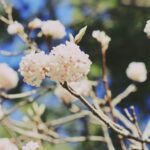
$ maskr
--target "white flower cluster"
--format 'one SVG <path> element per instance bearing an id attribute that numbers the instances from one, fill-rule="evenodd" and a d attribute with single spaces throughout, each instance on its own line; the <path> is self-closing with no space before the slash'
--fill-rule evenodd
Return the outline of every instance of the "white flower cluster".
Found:
<path id="1" fill-rule="evenodd" d="M 21 150 L 35 150 L 39 148 L 39 144 L 35 142 L 31 141 L 29 142 L 21 148 L 23 149 Z"/>
<path id="2" fill-rule="evenodd" d="M 20 71 L 22 76 L 24 76 L 24 80 L 25 82 L 34 86 L 39 86 L 44 78 L 45 78 L 46 72 L 46 68 L 48 57 L 44 52 L 37 53 L 33 52 L 31 52 L 31 53 L 22 58 L 22 60 L 20 64 Z"/>
<path id="3" fill-rule="evenodd" d="M 8 90 L 16 87 L 18 83 L 18 76 L 17 72 L 10 67 L 6 64 L 4 63 L 0 63 L 0 89 Z"/>
<path id="4" fill-rule="evenodd" d="M 20 64 L 20 69 L 21 75 L 25 76 L 24 77 L 24 81 L 30 84 L 35 86 L 39 86 L 44 78 L 47 76 L 51 77 L 52 80 L 58 81 L 62 83 L 67 82 L 75 82 L 80 80 L 87 75 L 90 69 L 91 61 L 89 60 L 89 56 L 82 51 L 80 50 L 79 46 L 72 42 L 66 42 L 66 45 L 62 44 L 53 48 L 49 55 L 44 54 L 43 52 L 39 53 L 32 53 L 28 55 L 23 58 Z"/>
<path id="5" fill-rule="evenodd" d="M 38 18 L 35 18 L 35 19 L 31 21 L 28 25 L 29 28 L 32 29 L 41 28 L 41 31 L 43 35 L 51 37 L 53 39 L 60 39 L 64 37 L 66 35 L 65 28 L 61 22 L 57 20 L 52 20 L 42 21 Z"/>
<path id="6" fill-rule="evenodd" d="M 24 29 L 23 25 L 17 21 L 12 22 L 9 26 L 8 25 L 7 32 L 12 35 L 14 34 L 21 33 Z"/>
<path id="7" fill-rule="evenodd" d="M 147 70 L 145 64 L 142 62 L 131 62 L 128 67 L 126 71 L 127 77 L 132 80 L 135 81 L 139 82 L 143 82 L 146 81 L 147 77 Z"/>
<path id="8" fill-rule="evenodd" d="M 106 34 L 104 31 L 96 30 L 92 32 L 92 34 L 93 38 L 94 38 L 99 42 L 100 42 L 103 49 L 106 50 L 108 48 L 109 44 L 109 43 L 111 40 L 111 38 L 107 35 Z"/>
<path id="9" fill-rule="evenodd" d="M 10 139 L 4 138 L 0 138 L 0 150 L 19 150 L 16 145 L 9 140 Z"/>
<path id="10" fill-rule="evenodd" d="M 87 75 L 90 69 L 91 61 L 89 60 L 89 56 L 82 51 L 80 50 L 79 46 L 72 42 L 66 42 L 66 45 L 62 44 L 58 46 L 54 47 L 49 56 L 49 71 L 50 69 L 49 75 L 53 81 L 54 80 L 64 83 L 63 82 L 67 81 L 68 82 L 75 82 L 80 80 Z"/>
<path id="11" fill-rule="evenodd" d="M 144 32 L 148 35 L 146 36 L 150 37 L 150 21 L 149 19 L 146 23 L 144 30 Z"/>

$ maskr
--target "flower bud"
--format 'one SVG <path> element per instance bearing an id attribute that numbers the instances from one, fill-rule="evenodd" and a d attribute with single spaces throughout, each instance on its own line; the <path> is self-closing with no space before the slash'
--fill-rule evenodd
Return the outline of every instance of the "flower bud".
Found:
<path id="1" fill-rule="evenodd" d="M 31 30 L 32 29 L 40 28 L 42 24 L 42 22 L 39 18 L 35 18 L 35 19 L 30 22 L 29 22 L 28 26 Z"/>
<path id="2" fill-rule="evenodd" d="M 135 81 L 139 82 L 143 82 L 146 81 L 147 77 L 147 72 L 145 64 L 142 62 L 131 62 L 128 67 L 126 71 L 127 77 L 132 80 Z"/>
<path id="3" fill-rule="evenodd" d="M 107 49 L 109 45 L 110 40 L 111 42 L 111 38 L 107 35 L 106 35 L 104 31 L 96 30 L 92 32 L 93 39 L 94 37 L 100 44 L 101 42 L 102 50 L 107 50 Z"/>
<path id="4" fill-rule="evenodd" d="M 7 32 L 12 35 L 14 34 L 21 33 L 24 29 L 23 25 L 17 21 L 15 21 L 9 25 L 7 29 Z"/>

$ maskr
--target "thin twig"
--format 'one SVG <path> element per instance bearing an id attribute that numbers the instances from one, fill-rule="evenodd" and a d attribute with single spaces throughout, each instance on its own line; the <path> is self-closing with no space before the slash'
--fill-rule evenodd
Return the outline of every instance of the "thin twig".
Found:
<path id="1" fill-rule="evenodd" d="M 1 121 L 7 117 L 12 113 L 18 109 L 19 108 L 29 103 L 32 103 L 36 100 L 42 96 L 44 95 L 42 94 L 46 94 L 44 93 L 48 92 L 49 89 L 47 89 L 42 91 L 40 92 L 42 93 L 38 93 L 41 95 L 38 95 L 34 98 L 30 98 L 26 100 L 22 101 L 18 103 L 10 109 L 4 113 L 4 115 L 0 118 L 0 122 Z"/>
<path id="2" fill-rule="evenodd" d="M 113 147 L 112 141 L 109 134 L 108 128 L 106 126 L 102 126 L 104 136 L 107 144 L 108 150 L 115 150 L 114 145 Z"/>
<path id="3" fill-rule="evenodd" d="M 18 99 L 28 97 L 35 94 L 39 92 L 39 89 L 35 90 L 19 93 L 15 94 L 8 94 L 4 92 L 0 92 L 0 97 L 2 97 L 8 99 Z"/>
<path id="4" fill-rule="evenodd" d="M 125 98 L 130 94 L 133 92 L 135 92 L 137 89 L 135 85 L 133 84 L 129 85 L 125 90 L 126 91 L 124 91 L 116 97 L 114 99 L 113 97 L 112 104 L 114 106 L 116 106 L 118 104 Z"/>
<path id="5" fill-rule="evenodd" d="M 143 134 L 143 138 L 145 139 L 149 137 L 150 137 L 150 121 L 149 119 L 147 126 L 146 126 L 144 131 Z"/>
<path id="6" fill-rule="evenodd" d="M 112 141 L 109 134 L 108 128 L 104 125 L 102 125 L 103 132 L 104 136 L 105 139 L 107 144 L 108 150 L 115 150 L 114 146 L 113 145 Z M 94 92 L 92 92 L 91 95 L 93 99 L 93 103 L 95 107 L 98 111 L 100 111 L 100 107 L 98 103 L 97 98 Z"/>
<path id="7" fill-rule="evenodd" d="M 64 117 L 50 121 L 46 123 L 48 126 L 57 126 L 62 125 L 75 120 L 81 118 L 82 118 L 90 114 L 90 112 L 88 111 L 81 111 L 81 112 L 74 114 Z"/>
<path id="8" fill-rule="evenodd" d="M 136 115 L 135 110 L 133 106 L 130 107 L 131 111 L 131 114 L 133 119 L 132 119 L 135 126 L 137 130 L 137 132 L 140 138 L 142 139 L 143 137 L 142 138 L 142 133 L 140 129 L 139 124 L 138 124 Z M 142 143 L 141 141 L 142 150 L 145 150 L 144 145 L 143 141 Z"/>
<path id="9" fill-rule="evenodd" d="M 102 50 L 102 77 L 105 89 L 106 93 L 106 98 L 108 103 L 111 110 L 111 114 L 113 115 L 113 107 L 111 102 L 112 102 L 110 94 L 110 92 L 108 84 L 107 73 L 106 58 L 106 50 Z"/>
<path id="10" fill-rule="evenodd" d="M 76 142 L 91 141 L 98 141 L 105 142 L 105 139 L 103 137 L 99 136 L 94 136 L 90 135 L 87 137 L 82 136 L 76 137 L 70 137 L 58 139 L 54 139 L 49 136 L 42 134 L 41 134 L 37 132 L 28 130 L 24 130 L 15 126 L 11 125 L 6 122 L 3 122 L 3 124 L 12 130 L 20 134 L 31 138 L 38 139 L 50 142 L 50 143 L 59 144 L 57 143 Z"/>
<path id="11" fill-rule="evenodd" d="M 0 50 L 0 55 L 9 56 L 7 57 L 12 56 L 17 56 L 23 54 L 25 52 L 11 52 L 3 50 Z"/>
<path id="12" fill-rule="evenodd" d="M 7 18 L 6 18 L 2 16 L 0 16 L 0 20 L 4 22 L 5 24 L 9 25 L 14 22 L 12 14 L 12 7 L 8 4 L 7 4 L 5 0 L 2 0 L 0 1 L 3 7 L 6 14 L 7 14 Z M 24 30 L 21 32 L 20 32 L 17 34 L 28 47 L 32 49 L 30 50 L 34 50 L 38 52 L 39 51 L 41 51 L 38 47 L 36 43 L 36 42 L 30 40 L 28 36 L 25 32 Z"/>

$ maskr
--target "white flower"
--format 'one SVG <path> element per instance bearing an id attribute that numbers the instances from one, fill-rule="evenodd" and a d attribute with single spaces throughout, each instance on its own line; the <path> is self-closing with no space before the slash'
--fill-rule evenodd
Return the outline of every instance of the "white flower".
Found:
<path id="1" fill-rule="evenodd" d="M 8 90 L 16 87 L 19 79 L 18 80 L 18 76 L 17 72 L 10 67 L 6 64 L 4 63 L 0 63 L 0 89 L 3 89 Z"/>
<path id="2" fill-rule="evenodd" d="M 46 73 L 46 69 L 47 59 L 48 58 L 46 54 L 43 52 L 37 53 L 33 52 L 29 54 L 22 58 L 22 61 L 20 63 L 20 70 L 21 74 L 24 78 L 24 81 L 29 84 L 35 86 L 40 86 L 40 85 L 42 81 L 45 77 Z"/>
<path id="3" fill-rule="evenodd" d="M 5 138 L 0 138 L 0 150 L 19 150 L 16 145 L 12 143 L 9 139 Z"/>
<path id="4" fill-rule="evenodd" d="M 48 65 L 50 72 L 47 74 L 52 78 L 50 79 L 55 80 L 63 83 L 63 82 L 67 81 L 68 82 L 75 82 L 80 80 L 87 75 L 90 69 L 91 61 L 89 60 L 89 56 L 82 51 L 80 50 L 79 46 L 72 42 L 66 42 L 66 45 L 62 44 L 53 48 L 53 49 L 49 55 L 49 67 Z"/>
<path id="5" fill-rule="evenodd" d="M 22 32 L 24 29 L 23 25 L 17 21 L 15 21 L 9 25 L 7 29 L 7 32 L 10 34 L 16 34 Z"/>
<path id="6" fill-rule="evenodd" d="M 35 18 L 35 19 L 30 22 L 29 22 L 28 26 L 31 30 L 32 29 L 40 28 L 42 24 L 42 22 L 39 18 Z"/>
<path id="7" fill-rule="evenodd" d="M 130 63 L 126 71 L 127 77 L 132 80 L 135 81 L 139 82 L 143 82 L 146 81 L 147 77 L 147 72 L 145 64 L 142 62 L 133 62 L 131 63 Z"/>
<path id="8" fill-rule="evenodd" d="M 146 36 L 150 37 L 150 21 L 149 19 L 146 23 L 144 30 L 144 32 L 148 35 Z"/>
<path id="9" fill-rule="evenodd" d="M 106 34 L 104 31 L 96 30 L 92 32 L 92 34 L 93 38 L 94 38 L 99 42 L 101 43 L 102 49 L 103 47 L 106 51 L 107 47 L 108 49 L 109 43 L 111 40 L 111 38 L 107 35 Z"/>
<path id="10" fill-rule="evenodd" d="M 36 150 L 38 147 L 39 149 L 39 147 L 38 143 L 31 141 L 29 142 L 21 148 L 23 149 L 21 150 Z"/>
<path id="11" fill-rule="evenodd" d="M 64 37 L 66 35 L 65 28 L 61 22 L 56 20 L 57 21 L 51 20 L 47 20 L 49 21 L 44 21 L 42 24 L 41 28 L 42 32 L 45 36 L 49 36 L 54 39 L 60 39 Z"/>
<path id="12" fill-rule="evenodd" d="M 71 87 L 71 88 L 79 94 L 86 97 L 87 96 L 89 96 L 91 92 L 93 84 L 94 85 L 96 85 L 96 83 L 85 78 L 86 79 L 83 79 L 77 82 L 72 82 L 67 84 Z M 58 97 L 67 103 L 68 103 L 76 99 L 75 97 L 66 90 L 60 85 L 58 83 L 57 87 L 54 92 Z"/>

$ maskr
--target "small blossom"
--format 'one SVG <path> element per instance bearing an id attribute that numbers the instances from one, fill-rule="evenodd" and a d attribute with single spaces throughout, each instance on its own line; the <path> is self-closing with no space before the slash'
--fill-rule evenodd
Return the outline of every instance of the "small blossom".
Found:
<path id="1" fill-rule="evenodd" d="M 16 145 L 9 140 L 10 139 L 4 138 L 0 138 L 0 150 L 19 150 Z"/>
<path id="2" fill-rule="evenodd" d="M 148 35 L 146 36 L 150 37 L 150 21 L 149 19 L 146 23 L 144 30 L 144 32 Z"/>
<path id="3" fill-rule="evenodd" d="M 7 29 L 7 31 L 8 33 L 14 35 L 12 34 L 16 34 L 22 32 L 24 29 L 23 25 L 17 21 L 15 21 L 9 25 Z"/>
<path id="4" fill-rule="evenodd" d="M 38 143 L 31 141 L 29 142 L 21 148 L 23 149 L 21 150 L 35 150 L 39 148 L 39 147 Z"/>
<path id="5" fill-rule="evenodd" d="M 6 64 L 4 63 L 0 63 L 0 89 L 8 90 L 16 87 L 18 83 L 18 76 L 17 72 L 10 67 Z"/>
<path id="6" fill-rule="evenodd" d="M 29 22 L 28 26 L 31 30 L 32 29 L 40 28 L 42 24 L 42 22 L 39 18 L 35 18 L 35 19 L 30 22 Z"/>
<path id="7" fill-rule="evenodd" d="M 49 21 L 44 21 L 42 24 L 41 28 L 42 32 L 45 36 L 49 36 L 54 39 L 60 39 L 64 37 L 66 35 L 65 28 L 61 22 L 56 20 L 57 21 L 51 20 L 47 20 Z"/>
<path id="8" fill-rule="evenodd" d="M 48 65 L 50 72 L 48 73 L 48 77 L 49 75 L 53 81 L 54 80 L 64 83 L 63 82 L 67 81 L 68 82 L 75 82 L 80 80 L 87 75 L 90 69 L 91 61 L 89 60 L 89 56 L 82 51 L 80 49 L 75 43 L 71 42 L 66 42 L 66 45 L 62 44 L 53 48 L 53 49 L 49 55 L 49 67 Z"/>
<path id="9" fill-rule="evenodd" d="M 92 34 L 93 38 L 94 38 L 99 42 L 101 43 L 103 49 L 104 47 L 105 51 L 108 47 L 109 45 L 109 43 L 111 40 L 111 38 L 107 35 L 106 34 L 104 31 L 96 30 L 92 32 Z"/>
<path id="10" fill-rule="evenodd" d="M 39 87 L 41 83 L 44 78 L 45 78 L 46 72 L 47 55 L 43 52 L 37 53 L 33 52 L 29 54 L 22 58 L 22 60 L 20 64 L 20 72 L 23 77 L 24 77 L 24 81 L 29 84 L 35 86 Z"/>
<path id="11" fill-rule="evenodd" d="M 130 63 L 126 71 L 127 77 L 132 80 L 135 81 L 139 82 L 143 82 L 146 81 L 147 77 L 147 72 L 145 64 L 142 62 L 133 62 L 131 63 Z"/>

